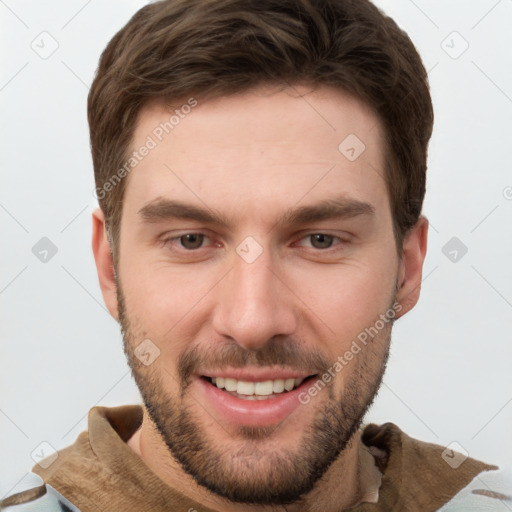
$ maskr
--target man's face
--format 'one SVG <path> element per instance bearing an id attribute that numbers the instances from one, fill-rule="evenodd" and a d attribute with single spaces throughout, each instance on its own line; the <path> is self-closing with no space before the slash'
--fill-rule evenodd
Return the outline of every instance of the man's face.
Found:
<path id="1" fill-rule="evenodd" d="M 143 109 L 134 135 L 133 150 L 145 144 L 149 134 L 157 144 L 129 175 L 123 205 L 117 274 L 119 314 L 125 337 L 125 350 L 150 417 L 174 457 L 200 484 L 233 501 L 264 504 L 285 503 L 310 490 L 351 439 L 379 387 L 387 357 L 392 321 L 377 321 L 394 306 L 399 267 L 384 176 L 384 142 L 379 119 L 360 102 L 340 92 L 323 87 L 301 99 L 296 92 L 307 93 L 306 88 L 278 92 L 262 89 L 199 103 L 158 143 L 153 130 L 171 117 L 172 111 L 156 104 Z M 143 341 L 147 354 L 140 361 L 135 350 Z M 333 376 L 325 386 L 317 384 L 329 370 Z M 373 337 L 363 344 L 361 334 L 372 328 Z M 317 393 L 307 391 L 316 383 Z M 289 392 L 282 386 L 296 386 Z"/>

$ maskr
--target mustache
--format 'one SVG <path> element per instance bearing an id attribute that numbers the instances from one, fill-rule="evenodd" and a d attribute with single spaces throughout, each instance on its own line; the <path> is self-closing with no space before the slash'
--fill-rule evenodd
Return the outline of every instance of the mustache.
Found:
<path id="1" fill-rule="evenodd" d="M 226 341 L 221 344 L 210 343 L 204 346 L 197 345 L 183 352 L 178 361 L 178 374 L 183 391 L 189 385 L 192 375 L 197 374 L 201 368 L 222 369 L 227 367 L 236 368 L 243 368 L 249 366 L 261 367 L 282 366 L 303 372 L 307 372 L 312 374 L 323 373 L 331 366 L 332 362 L 318 350 L 305 350 L 300 342 L 289 337 L 281 337 L 277 336 L 257 350 L 249 350 L 242 347 L 235 341 Z"/>

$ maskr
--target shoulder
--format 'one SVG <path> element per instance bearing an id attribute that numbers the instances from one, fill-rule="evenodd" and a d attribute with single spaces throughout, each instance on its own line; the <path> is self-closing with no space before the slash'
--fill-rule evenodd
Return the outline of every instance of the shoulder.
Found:
<path id="1" fill-rule="evenodd" d="M 469 456 L 460 445 L 443 446 L 413 438 L 405 433 L 393 423 L 386 423 L 381 425 L 370 424 L 364 428 L 361 439 L 375 458 L 375 462 L 384 475 L 381 496 L 398 509 L 433 511 L 447 505 L 472 482 L 484 477 L 484 475 L 495 473 L 498 467 L 476 459 Z M 447 511 L 467 510 L 463 509 L 445 509 Z"/>
<path id="2" fill-rule="evenodd" d="M 440 512 L 495 512 L 512 509 L 512 464 L 497 470 L 483 473 L 477 476 L 440 510 Z"/>
<path id="3" fill-rule="evenodd" d="M 26 489 L 3 498 L 0 502 L 0 511 L 12 512 L 16 512 L 18 509 L 23 512 L 80 512 L 80 510 L 50 485 L 45 483 L 39 476 L 34 473 L 30 473 L 29 484 Z"/>

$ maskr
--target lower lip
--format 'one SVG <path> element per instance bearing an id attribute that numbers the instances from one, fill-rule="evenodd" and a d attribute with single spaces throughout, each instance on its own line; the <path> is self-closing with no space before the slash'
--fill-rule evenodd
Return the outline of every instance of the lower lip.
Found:
<path id="1" fill-rule="evenodd" d="M 207 404 L 211 408 L 215 415 L 231 423 L 238 425 L 251 426 L 255 427 L 260 426 L 269 426 L 277 424 L 281 422 L 285 419 L 302 404 L 298 398 L 300 393 L 308 387 L 310 383 L 310 378 L 306 379 L 301 385 L 291 391 L 285 392 L 273 398 L 269 398 L 264 400 L 245 400 L 232 395 L 229 393 L 218 388 L 204 378 L 198 377 L 197 379 L 201 389 L 202 394 L 205 396 Z"/>

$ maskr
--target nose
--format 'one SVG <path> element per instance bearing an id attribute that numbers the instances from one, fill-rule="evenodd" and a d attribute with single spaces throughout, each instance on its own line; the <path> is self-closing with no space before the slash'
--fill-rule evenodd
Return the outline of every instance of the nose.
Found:
<path id="1" fill-rule="evenodd" d="M 294 300 L 295 296 L 287 287 L 276 265 L 273 264 L 270 252 L 266 250 L 254 261 L 249 263 L 237 254 L 234 254 L 232 269 L 220 283 L 217 292 L 217 303 L 214 311 L 213 326 L 218 334 L 236 341 L 241 346 L 248 350 L 258 350 L 276 336 L 290 336 L 296 331 L 298 319 L 298 307 Z"/>

